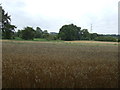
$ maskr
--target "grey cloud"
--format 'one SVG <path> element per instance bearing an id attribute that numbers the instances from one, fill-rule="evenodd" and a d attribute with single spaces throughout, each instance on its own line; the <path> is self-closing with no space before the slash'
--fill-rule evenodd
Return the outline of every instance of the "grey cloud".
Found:
<path id="1" fill-rule="evenodd" d="M 116 11 L 113 11 L 115 10 L 111 8 L 115 6 L 110 6 L 106 8 L 102 11 L 99 11 L 101 12 L 95 14 L 91 12 L 89 12 L 85 14 L 81 17 L 76 19 L 63 17 L 64 18 L 60 17 L 61 18 L 57 17 L 51 17 L 53 18 L 45 16 L 44 16 L 40 14 L 38 15 L 31 15 L 24 10 L 25 6 L 26 8 L 26 2 L 25 4 L 24 0 L 14 0 L 18 2 L 11 2 L 11 0 L 4 0 L 3 9 L 4 7 L 6 11 L 10 14 L 12 19 L 12 23 L 16 25 L 19 28 L 17 29 L 21 29 L 25 27 L 26 26 L 31 26 L 35 28 L 38 26 L 42 29 L 45 30 L 46 28 L 49 32 L 53 31 L 58 32 L 59 30 L 62 26 L 62 25 L 67 24 L 73 23 L 83 28 L 87 28 L 90 29 L 90 25 L 92 22 L 93 26 L 93 32 L 102 33 L 116 33 L 118 32 L 117 21 L 117 15 L 118 15 Z"/>

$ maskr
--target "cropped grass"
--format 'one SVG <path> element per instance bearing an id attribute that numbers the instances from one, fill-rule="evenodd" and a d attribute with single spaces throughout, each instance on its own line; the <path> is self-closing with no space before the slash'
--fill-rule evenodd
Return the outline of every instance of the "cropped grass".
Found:
<path id="1" fill-rule="evenodd" d="M 114 88 L 118 87 L 118 45 L 105 45 L 99 44 L 101 45 L 91 44 L 74 44 L 68 43 L 58 42 L 44 43 L 46 42 L 39 43 L 31 42 L 33 43 L 9 42 L 4 42 L 3 40 L 3 51 L 2 58 L 3 56 L 2 69 L 2 82 L 3 88 Z"/>

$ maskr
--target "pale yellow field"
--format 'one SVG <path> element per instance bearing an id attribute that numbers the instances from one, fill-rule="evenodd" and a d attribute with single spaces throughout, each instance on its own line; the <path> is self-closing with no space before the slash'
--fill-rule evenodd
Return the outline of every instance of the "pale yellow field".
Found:
<path id="1" fill-rule="evenodd" d="M 80 43 L 103 43 L 114 44 L 118 44 L 118 42 L 111 42 L 99 41 L 65 41 L 63 42 L 67 42 Z M 10 40 L 0 40 L 0 42 L 4 41 L 5 42 L 12 42 L 10 41 L 15 42 L 34 42 L 32 41 L 22 41 Z M 41 41 L 33 41 L 39 43 Z"/>
<path id="2" fill-rule="evenodd" d="M 105 44 L 118 44 L 118 42 L 108 42 L 96 41 L 66 41 L 64 42 L 76 43 L 92 43 Z"/>

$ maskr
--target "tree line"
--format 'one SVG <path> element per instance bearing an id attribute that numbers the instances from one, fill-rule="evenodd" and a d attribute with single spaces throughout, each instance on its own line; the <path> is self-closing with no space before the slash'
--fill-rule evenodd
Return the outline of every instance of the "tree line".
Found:
<path id="1" fill-rule="evenodd" d="M 15 32 L 15 35 L 14 33 L 15 37 L 19 37 L 25 40 L 33 40 L 35 38 L 43 38 L 49 40 L 56 40 L 57 38 L 57 34 L 52 34 L 48 33 L 48 31 L 47 30 L 43 30 L 39 27 L 36 27 L 36 29 L 34 29 L 31 27 L 27 27 L 29 26 L 26 27 L 22 30 L 17 30 L 19 31 Z"/>
<path id="2" fill-rule="evenodd" d="M 16 39 L 14 38 L 18 37 L 25 40 L 33 40 L 35 38 L 43 38 L 49 40 L 63 40 L 67 41 L 78 40 L 89 40 L 104 41 L 120 41 L 120 39 L 117 38 L 119 37 L 117 37 L 102 35 L 95 33 L 89 33 L 88 29 L 81 29 L 81 27 L 79 27 L 73 24 L 65 25 L 64 25 L 60 28 L 59 33 L 48 33 L 48 31 L 46 30 L 42 30 L 40 27 L 36 27 L 36 29 L 33 28 L 28 26 L 22 29 L 23 30 L 18 30 L 16 33 L 15 28 L 17 28 L 16 26 L 11 24 L 11 20 L 10 15 L 7 15 L 9 14 L 5 12 L 4 9 L 3 10 L 1 5 L 0 8 L 2 10 L 0 10 L 2 18 L 0 22 L 1 22 L 0 25 L 1 23 L 0 27 L 2 35 L 2 39 Z"/>

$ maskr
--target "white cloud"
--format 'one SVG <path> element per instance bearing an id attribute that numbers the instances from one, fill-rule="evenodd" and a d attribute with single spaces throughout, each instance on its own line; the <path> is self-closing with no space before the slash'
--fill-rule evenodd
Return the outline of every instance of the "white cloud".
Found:
<path id="1" fill-rule="evenodd" d="M 35 27 L 39 26 L 43 29 L 47 29 L 50 33 L 50 31 L 54 31 L 58 32 L 62 25 L 67 24 L 73 23 L 83 28 L 87 28 L 90 29 L 90 25 L 92 22 L 93 26 L 93 32 L 102 33 L 117 33 L 118 29 L 117 28 L 117 22 L 118 16 L 117 18 L 118 12 L 118 0 L 2 0 L 2 4 L 5 9 L 12 17 L 12 23 L 13 23 L 19 27 L 17 28 L 22 28 L 28 25 L 29 26 L 31 26 Z"/>

